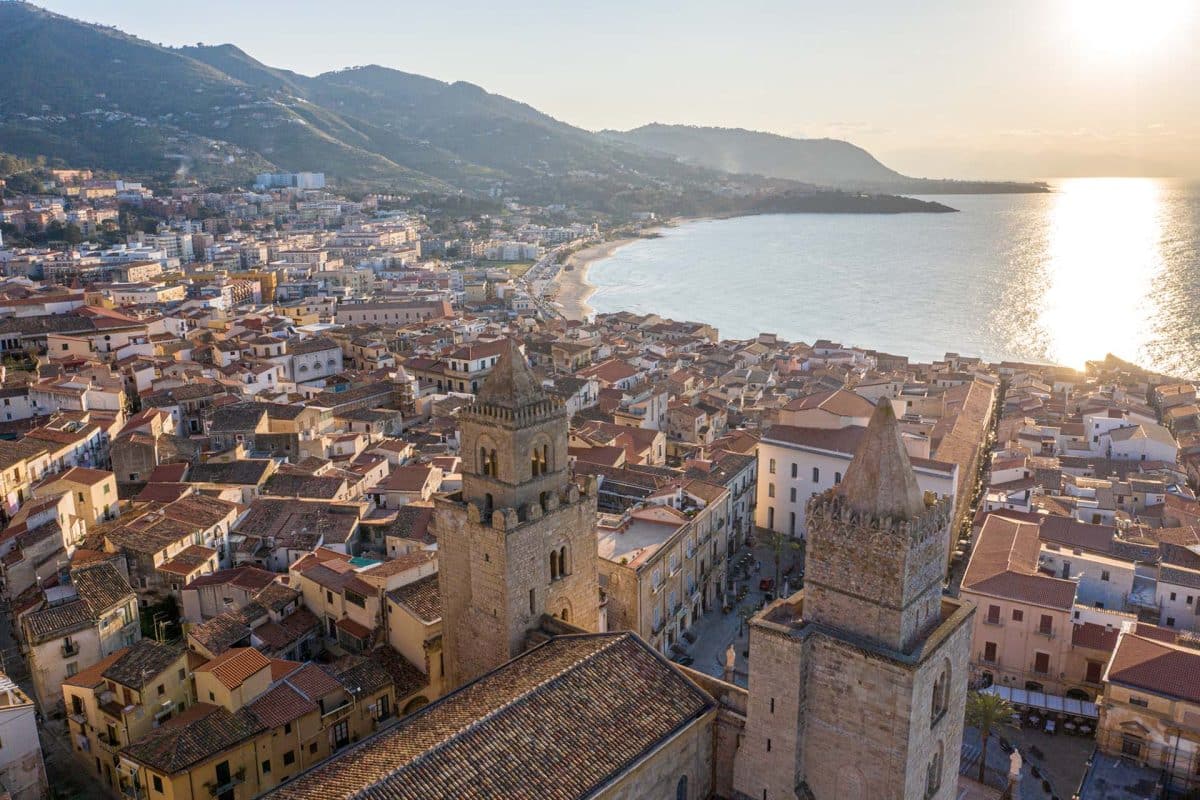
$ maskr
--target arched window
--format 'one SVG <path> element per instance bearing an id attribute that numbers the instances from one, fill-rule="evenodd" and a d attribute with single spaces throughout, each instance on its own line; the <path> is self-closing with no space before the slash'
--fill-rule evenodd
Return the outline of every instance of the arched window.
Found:
<path id="1" fill-rule="evenodd" d="M 498 470 L 497 451 L 493 448 L 490 452 L 489 465 L 490 469 L 489 474 L 493 477 L 498 477 Z"/>
<path id="2" fill-rule="evenodd" d="M 937 793 L 940 788 L 941 784 L 943 768 L 943 744 L 939 741 L 937 745 L 932 759 L 927 769 L 927 780 L 926 797 L 931 797 Z"/>
<path id="3" fill-rule="evenodd" d="M 565 545 L 560 548 L 558 553 L 559 573 L 564 576 L 568 573 L 567 562 L 566 558 L 567 550 Z"/>
<path id="4" fill-rule="evenodd" d="M 559 576 L 559 568 L 558 555 L 556 551 L 551 551 L 550 556 L 550 571 L 551 581 L 556 580 Z"/>
<path id="5" fill-rule="evenodd" d="M 479 453 L 479 473 L 482 475 L 489 475 L 490 464 L 486 448 L 481 446 Z"/>
<path id="6" fill-rule="evenodd" d="M 549 461 L 548 454 L 549 450 L 548 445 L 544 444 L 542 447 L 542 454 L 541 461 L 542 473 L 545 474 L 548 470 Z"/>
<path id="7" fill-rule="evenodd" d="M 676 800 L 688 800 L 688 777 L 685 775 L 679 778 L 676 790 Z"/>
<path id="8" fill-rule="evenodd" d="M 531 453 L 531 477 L 536 477 L 540 474 L 539 469 L 539 455 L 536 446 Z"/>
<path id="9" fill-rule="evenodd" d="M 934 683 L 931 700 L 931 726 L 936 724 L 948 707 L 951 670 L 948 658 L 944 663 L 942 671 Z"/>
<path id="10" fill-rule="evenodd" d="M 569 608 L 563 607 L 561 614 L 561 619 L 566 622 L 570 622 L 569 615 Z"/>

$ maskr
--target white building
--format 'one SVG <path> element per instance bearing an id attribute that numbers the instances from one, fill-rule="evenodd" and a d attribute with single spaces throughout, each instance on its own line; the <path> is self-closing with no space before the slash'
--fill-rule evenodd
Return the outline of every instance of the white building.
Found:
<path id="1" fill-rule="evenodd" d="M 806 507 L 812 496 L 823 492 L 840 483 L 866 429 L 860 426 L 837 428 L 808 428 L 786 425 L 776 425 L 766 430 L 758 445 L 759 472 L 755 526 L 798 537 L 804 537 Z M 949 463 L 909 455 L 920 489 L 955 500 L 958 466 Z"/>
<path id="2" fill-rule="evenodd" d="M 0 672 L 0 785 L 13 800 L 40 800 L 48 795 L 48 783 L 39 738 L 33 701 L 6 675 Z"/>

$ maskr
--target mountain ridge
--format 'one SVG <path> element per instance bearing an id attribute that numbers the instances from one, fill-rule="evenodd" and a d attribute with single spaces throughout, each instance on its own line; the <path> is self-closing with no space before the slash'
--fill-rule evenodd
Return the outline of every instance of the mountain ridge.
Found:
<path id="1" fill-rule="evenodd" d="M 166 184 L 191 177 L 214 184 L 244 185 L 259 171 L 323 171 L 341 188 L 441 195 L 493 196 L 500 191 L 537 203 L 576 202 L 615 214 L 645 207 L 676 215 L 730 213 L 752 206 L 759 195 L 784 192 L 791 196 L 822 191 L 817 183 L 753 174 L 735 174 L 577 128 L 529 105 L 464 81 L 447 82 L 378 65 L 346 68 L 309 76 L 267 65 L 233 44 L 163 47 L 114 28 L 72 19 L 18 0 L 0 1 L 0 52 L 6 53 L 7 80 L 0 84 L 0 152 L 128 173 Z M 863 202 L 861 206 L 925 210 L 920 204 Z"/>

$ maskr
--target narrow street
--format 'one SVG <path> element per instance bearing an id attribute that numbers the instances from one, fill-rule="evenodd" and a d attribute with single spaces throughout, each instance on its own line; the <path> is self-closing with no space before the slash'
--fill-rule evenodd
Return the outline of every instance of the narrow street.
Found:
<path id="1" fill-rule="evenodd" d="M 689 646 L 687 652 L 693 659 L 692 668 L 718 678 L 724 676 L 726 653 L 731 644 L 735 647 L 735 669 L 734 682 L 741 687 L 747 687 L 747 659 L 745 654 L 748 644 L 748 627 L 745 621 L 766 604 L 766 593 L 760 589 L 760 581 L 765 578 L 774 579 L 774 553 L 770 545 L 765 543 L 760 535 L 754 549 L 743 547 L 730 558 L 728 574 L 735 577 L 735 585 L 747 587 L 746 596 L 727 613 L 718 608 L 701 618 L 690 630 L 696 637 L 695 643 Z M 785 550 L 781 563 L 781 575 L 792 564 L 799 565 L 803 563 L 803 550 Z M 750 555 L 749 578 L 743 578 L 743 570 L 738 566 L 746 555 Z"/>

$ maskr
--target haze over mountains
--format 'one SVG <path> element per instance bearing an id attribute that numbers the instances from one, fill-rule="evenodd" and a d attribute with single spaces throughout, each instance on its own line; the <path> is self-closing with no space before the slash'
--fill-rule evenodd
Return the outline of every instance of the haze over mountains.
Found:
<path id="1" fill-rule="evenodd" d="M 965 193 L 1029 191 L 1037 185 L 1026 184 L 913 178 L 890 169 L 864 149 L 846 141 L 834 139 L 797 139 L 770 133 L 737 129 L 652 123 L 629 131 L 601 131 L 609 139 L 642 147 L 648 151 L 672 155 L 685 163 L 733 173 L 758 175 L 854 189 L 908 193 Z"/>
<path id="2" fill-rule="evenodd" d="M 30 157 L 39 155 L 68 164 L 167 178 L 192 174 L 206 181 L 245 184 L 254 173 L 271 169 L 324 171 L 340 185 L 388 191 L 485 194 L 498 188 L 547 203 L 560 199 L 612 208 L 663 207 L 679 213 L 720 211 L 725 198 L 775 190 L 789 195 L 821 186 L 878 191 L 910 191 L 911 180 L 888 169 L 858 147 L 833 140 L 805 141 L 748 132 L 653 125 L 625 133 L 594 133 L 560 122 L 534 108 L 464 82 L 448 83 L 379 66 L 358 67 L 310 77 L 265 65 L 233 45 L 164 48 L 111 28 L 75 21 L 20 1 L 0 3 L 0 53 L 4 53 L 5 79 L 0 85 L 0 151 Z"/>

